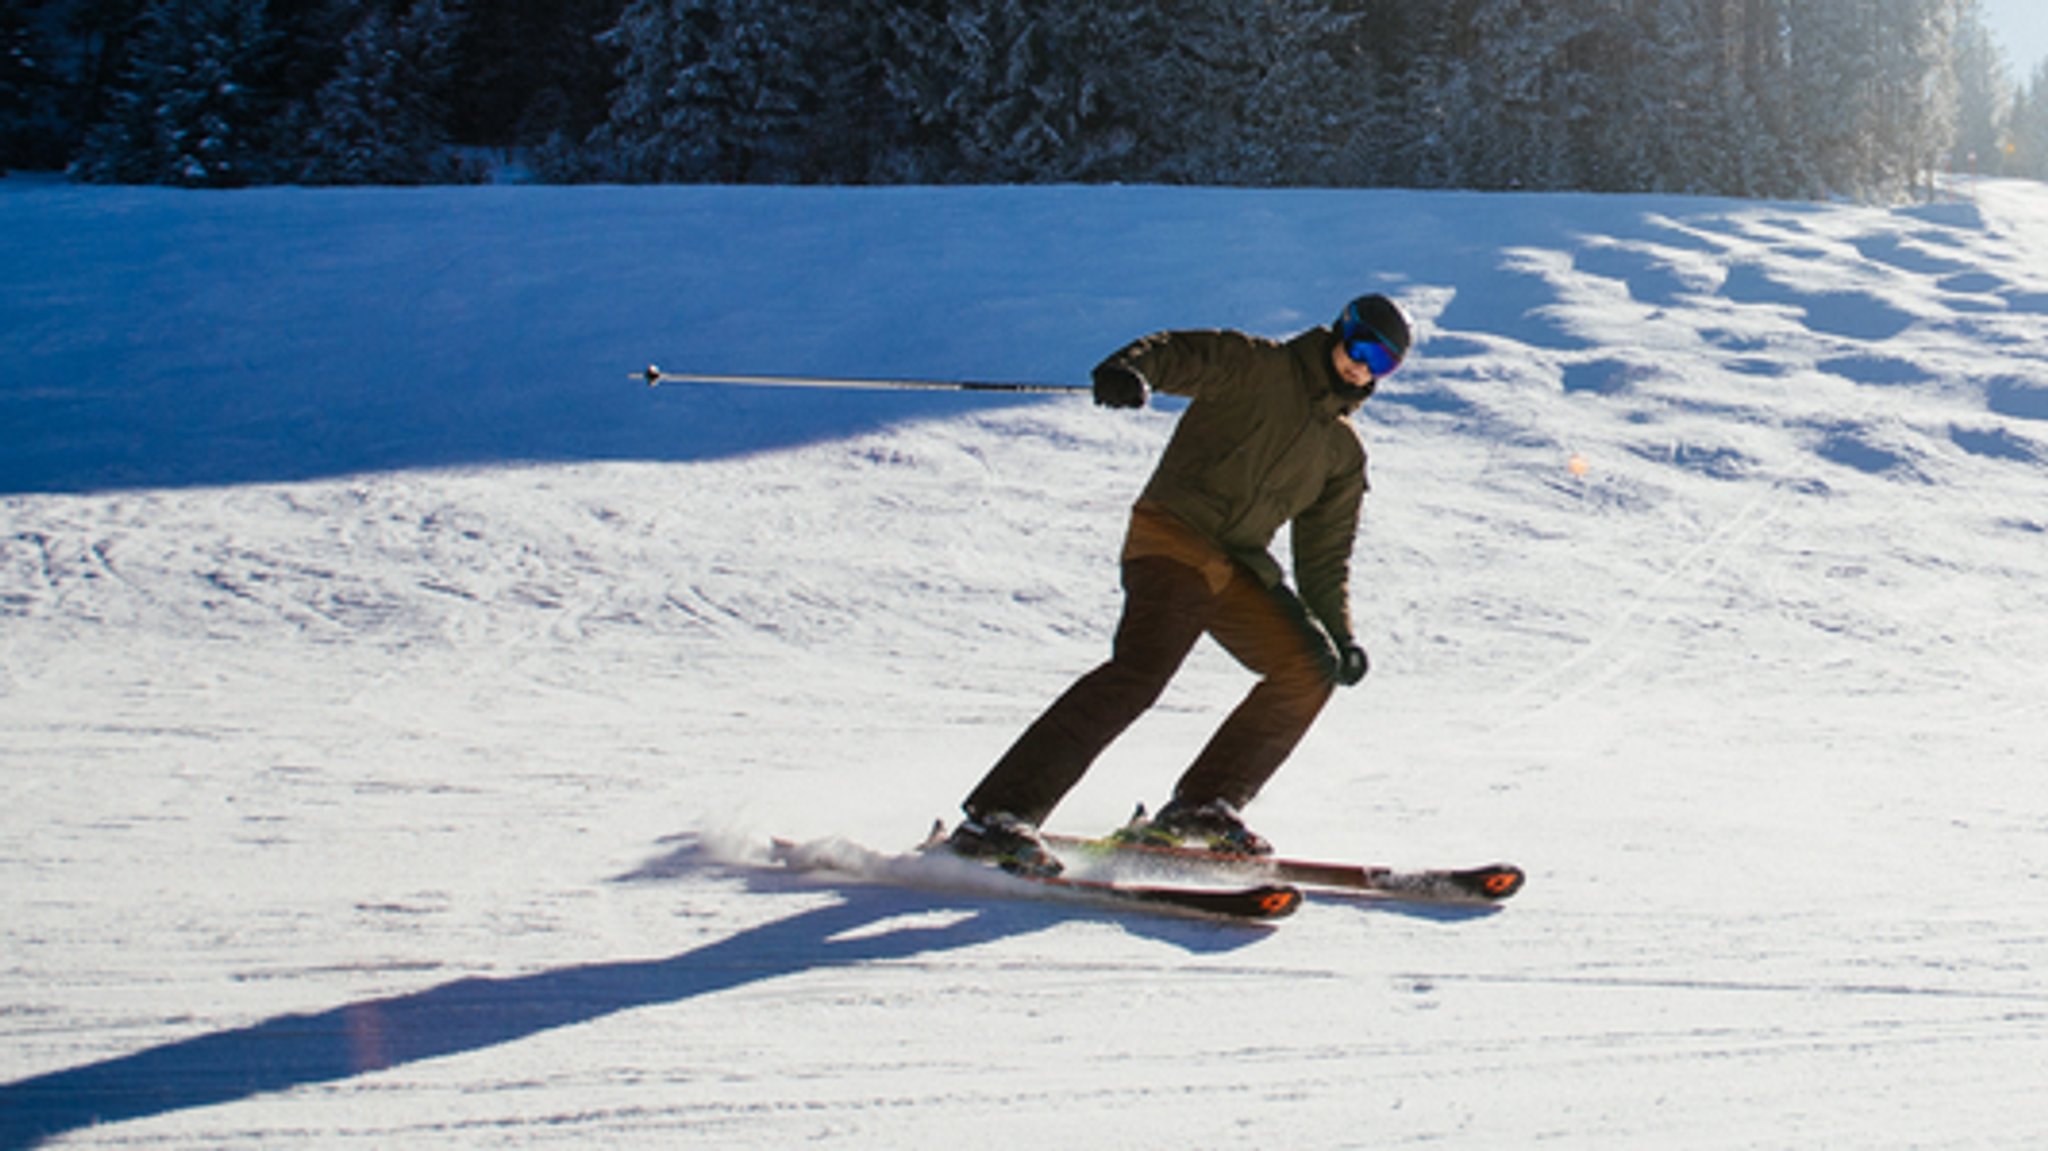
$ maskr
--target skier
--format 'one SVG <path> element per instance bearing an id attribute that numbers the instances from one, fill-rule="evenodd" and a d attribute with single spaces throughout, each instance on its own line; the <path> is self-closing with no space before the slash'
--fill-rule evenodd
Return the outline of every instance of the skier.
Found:
<path id="1" fill-rule="evenodd" d="M 1061 868 L 1036 829 L 1104 749 L 1158 698 L 1201 634 L 1209 634 L 1260 679 L 1181 777 L 1169 802 L 1134 832 L 1155 843 L 1199 842 L 1218 851 L 1270 855 L 1272 845 L 1247 827 L 1240 813 L 1302 738 L 1337 684 L 1356 685 L 1368 671 L 1368 659 L 1351 626 L 1348 591 L 1349 561 L 1366 483 L 1366 455 L 1348 417 L 1399 364 L 1410 346 L 1410 327 L 1399 306 L 1380 294 L 1353 299 L 1334 323 L 1279 342 L 1230 331 L 1173 331 L 1143 337 L 1105 359 L 1092 372 L 1093 397 L 1103 407 L 1139 408 L 1152 390 L 1192 398 L 1133 511 L 1121 558 L 1125 604 L 1109 660 L 1080 679 L 1027 728 L 964 802 L 965 819 L 945 842 L 949 850 L 1027 874 L 1056 875 Z M 1298 597 L 1268 549 L 1280 526 L 1288 525 Z"/>

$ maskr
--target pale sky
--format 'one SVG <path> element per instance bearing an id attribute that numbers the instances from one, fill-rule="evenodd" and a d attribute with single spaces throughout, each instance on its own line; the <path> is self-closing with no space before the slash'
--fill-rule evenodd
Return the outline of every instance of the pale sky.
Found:
<path id="1" fill-rule="evenodd" d="M 2035 68 L 2048 54 L 2048 4 L 2040 0 L 1979 0 L 1983 20 L 2003 48 L 2015 80 L 2023 83 L 2031 77 Z"/>

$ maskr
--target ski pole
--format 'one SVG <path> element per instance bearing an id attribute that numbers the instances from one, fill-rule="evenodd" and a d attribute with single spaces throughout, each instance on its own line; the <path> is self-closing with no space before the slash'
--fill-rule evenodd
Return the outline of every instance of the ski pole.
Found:
<path id="1" fill-rule="evenodd" d="M 628 377 L 654 387 L 666 383 L 687 383 L 847 389 L 878 389 L 1021 393 L 1069 393 L 1087 390 L 1088 385 L 964 380 L 848 378 L 746 374 L 721 374 L 666 371 L 650 364 L 644 371 L 633 373 Z"/>

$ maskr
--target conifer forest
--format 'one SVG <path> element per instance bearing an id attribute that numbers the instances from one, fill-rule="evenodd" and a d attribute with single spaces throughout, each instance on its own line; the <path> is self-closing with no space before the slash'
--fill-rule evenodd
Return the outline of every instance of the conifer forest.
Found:
<path id="1" fill-rule="evenodd" d="M 1926 194 L 1943 171 L 2048 177 L 2048 66 L 2016 78 L 1968 0 L 698 0 L 19 0 L 0 8 L 0 167 L 65 172 L 75 181 L 217 187 L 269 184 L 425 184 L 517 177 L 538 181 L 827 184 L 1100 183 L 1629 191 L 1894 201 Z"/>

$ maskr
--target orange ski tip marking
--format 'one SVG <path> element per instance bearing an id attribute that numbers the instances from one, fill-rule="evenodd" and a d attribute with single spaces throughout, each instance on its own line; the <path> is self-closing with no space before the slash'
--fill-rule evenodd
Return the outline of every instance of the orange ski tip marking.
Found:
<path id="1" fill-rule="evenodd" d="M 1512 894 L 1519 889 L 1523 879 L 1522 873 L 1516 870 L 1504 869 L 1489 875 L 1484 882 L 1485 891 L 1491 896 L 1504 897 Z"/>
<path id="2" fill-rule="evenodd" d="M 1300 901 L 1298 892 L 1283 889 L 1269 892 L 1260 900 L 1260 906 L 1266 913 L 1274 915 L 1286 914 Z"/>

